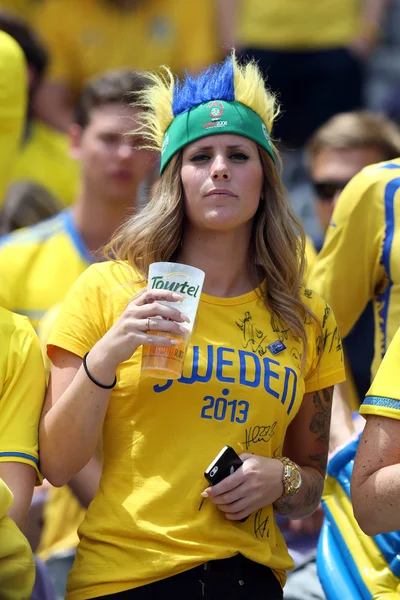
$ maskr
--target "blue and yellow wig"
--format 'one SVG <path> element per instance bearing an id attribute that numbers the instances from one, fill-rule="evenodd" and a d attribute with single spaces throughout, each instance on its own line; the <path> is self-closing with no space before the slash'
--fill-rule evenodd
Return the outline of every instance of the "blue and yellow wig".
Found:
<path id="1" fill-rule="evenodd" d="M 203 137 L 217 133 L 234 133 L 251 139 L 266 149 L 274 160 L 274 147 L 270 138 L 273 123 L 279 111 L 274 96 L 266 87 L 261 73 L 255 62 L 251 61 L 244 65 L 239 65 L 234 53 L 223 62 L 213 65 L 197 76 L 187 74 L 183 81 L 175 79 L 168 67 L 163 67 L 162 73 L 150 74 L 151 83 L 139 96 L 139 105 L 144 106 L 142 134 L 146 139 L 148 147 L 161 152 L 161 172 L 175 153 L 188 144 Z"/>

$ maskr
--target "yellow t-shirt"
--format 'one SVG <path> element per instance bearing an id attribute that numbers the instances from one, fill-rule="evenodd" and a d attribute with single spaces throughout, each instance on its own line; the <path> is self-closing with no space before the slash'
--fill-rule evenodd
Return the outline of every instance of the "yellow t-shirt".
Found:
<path id="1" fill-rule="evenodd" d="M 373 299 L 375 328 L 375 350 L 372 373 L 374 375 L 400 323 L 400 158 L 393 161 L 368 166 L 352 179 L 341 195 L 333 213 L 333 218 L 309 281 L 311 287 L 324 297 L 334 310 L 342 338 L 347 335 L 360 316 L 369 300 Z"/>
<path id="2" fill-rule="evenodd" d="M 30 598 L 35 579 L 35 567 L 32 552 L 28 541 L 15 523 L 7 514 L 13 502 L 13 496 L 11 491 L 0 477 L 0 594 L 1 600 L 27 600 Z"/>
<path id="3" fill-rule="evenodd" d="M 242 46 L 281 50 L 289 49 L 296 50 L 318 49 L 349 46 L 359 27 L 361 13 L 359 0 L 240 0 L 237 19 L 238 35 L 239 42 Z"/>
<path id="4" fill-rule="evenodd" d="M 58 200 L 65 206 L 72 204 L 76 198 L 79 170 L 78 163 L 69 156 L 68 139 L 66 135 L 37 120 L 33 120 L 29 135 L 20 148 L 11 175 L 10 183 L 30 181 L 41 185 L 49 191 Z"/>
<path id="5" fill-rule="evenodd" d="M 174 71 L 182 74 L 185 68 L 197 71 L 218 59 L 219 55 L 217 47 L 215 9 L 213 0 L 203 0 L 197 4 L 194 12 L 189 7 L 186 0 L 149 0 L 142 2 L 133 10 L 123 10 L 110 3 L 93 0 L 52 0 L 45 4 L 38 17 L 37 26 L 48 49 L 52 60 L 49 69 L 49 79 L 53 81 L 64 81 L 68 83 L 75 97 L 87 79 L 102 74 L 105 70 L 124 67 L 139 70 L 152 70 L 165 63 Z"/>
<path id="6" fill-rule="evenodd" d="M 0 158 L 0 206 L 2 205 L 9 180 L 20 142 L 24 125 L 27 97 L 27 70 L 24 55 L 19 45 L 6 32 L 0 31 L 0 145 L 1 149 Z"/>
<path id="7" fill-rule="evenodd" d="M 34 468 L 40 481 L 38 447 L 38 435 L 39 423 L 45 392 L 45 378 L 43 362 L 39 341 L 28 319 L 22 316 L 14 314 L 0 307 L 0 458 L 0 462 L 19 462 L 27 464 Z"/>
<path id="8" fill-rule="evenodd" d="M 47 220 L 4 236 L 0 241 L 0 306 L 29 317 L 35 328 L 46 311 L 55 304 L 62 301 L 73 283 L 91 262 L 92 258 L 74 224 L 71 212 L 67 210 Z"/>
<path id="9" fill-rule="evenodd" d="M 68 583 L 68 600 L 80 600 L 130 589 L 182 572 L 209 560 L 227 558 L 240 552 L 250 559 L 273 568 L 283 585 L 285 578 L 284 570 L 294 567 L 283 538 L 275 523 L 272 506 L 267 506 L 242 523 L 230 523 L 216 507 L 206 501 L 200 510 L 201 491 L 205 488 L 204 470 L 225 444 L 269 457 L 281 454 L 286 429 L 298 411 L 304 394 L 330 386 L 344 379 L 342 348 L 333 313 L 322 299 L 309 290 L 304 290 L 304 299 L 323 323 L 324 351 L 317 371 L 317 327 L 307 320 L 309 350 L 305 377 L 300 373 L 301 342 L 268 313 L 255 289 L 239 297 L 217 298 L 202 294 L 195 326 L 186 356 L 183 375 L 179 381 L 158 380 L 140 373 L 141 348 L 117 368 L 117 385 L 112 391 L 103 429 L 103 471 L 98 491 L 79 530 L 80 542 Z M 107 262 L 91 266 L 78 280 L 68 294 L 49 339 L 48 352 L 56 345 L 83 357 L 117 320 L 140 285 L 133 282 L 135 274 L 127 265 Z M 280 338 L 286 349 L 274 357 L 267 346 Z M 260 427 L 264 435 L 254 438 L 254 427 Z"/>
<path id="10" fill-rule="evenodd" d="M 400 419 L 400 375 L 399 370 L 400 348 L 400 327 L 396 333 L 389 347 L 360 409 L 360 414 L 367 415 L 377 415 L 396 419 Z"/>

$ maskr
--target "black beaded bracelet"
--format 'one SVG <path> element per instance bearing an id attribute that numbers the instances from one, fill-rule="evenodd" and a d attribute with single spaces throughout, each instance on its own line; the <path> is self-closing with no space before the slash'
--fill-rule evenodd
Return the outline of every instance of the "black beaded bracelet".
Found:
<path id="1" fill-rule="evenodd" d="M 102 384 L 95 379 L 90 373 L 87 366 L 87 357 L 89 353 L 88 351 L 84 356 L 83 359 L 83 364 L 85 372 L 88 377 L 94 384 L 103 389 L 110 389 L 114 388 L 117 382 L 117 377 L 115 376 L 114 382 L 110 385 L 106 385 Z"/>

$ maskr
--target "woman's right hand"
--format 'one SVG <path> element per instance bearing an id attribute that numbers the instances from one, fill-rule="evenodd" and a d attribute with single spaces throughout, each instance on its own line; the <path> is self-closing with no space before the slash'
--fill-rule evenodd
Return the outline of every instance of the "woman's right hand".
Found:
<path id="1" fill-rule="evenodd" d="M 118 320 L 107 332 L 99 342 L 92 348 L 91 353 L 103 358 L 101 362 L 106 361 L 108 366 L 116 369 L 119 364 L 129 359 L 139 346 L 145 344 L 156 346 L 177 346 L 180 342 L 162 334 L 171 333 L 179 335 L 188 334 L 189 330 L 181 324 L 190 321 L 188 317 L 180 312 L 178 307 L 176 308 L 162 304 L 161 301 L 180 302 L 185 299 L 182 295 L 166 290 L 147 289 L 133 299 L 129 304 Z M 157 332 L 149 335 L 148 331 Z"/>

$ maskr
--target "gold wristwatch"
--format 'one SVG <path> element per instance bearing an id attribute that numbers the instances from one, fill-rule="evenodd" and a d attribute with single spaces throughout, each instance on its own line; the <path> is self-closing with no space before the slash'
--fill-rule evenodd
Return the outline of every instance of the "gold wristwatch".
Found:
<path id="1" fill-rule="evenodd" d="M 300 489 L 302 481 L 302 477 L 300 468 L 292 461 L 286 457 L 276 457 L 283 465 L 284 468 L 282 480 L 284 488 L 284 492 L 279 499 L 291 497 Z"/>

